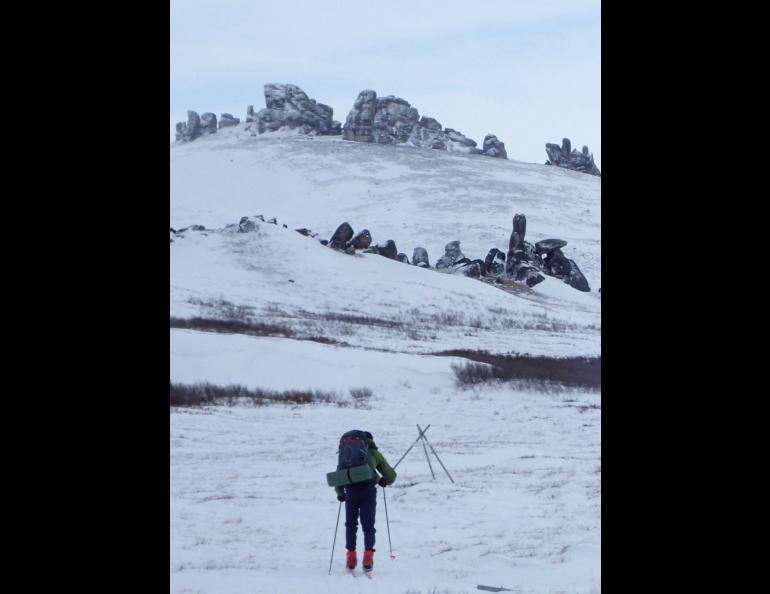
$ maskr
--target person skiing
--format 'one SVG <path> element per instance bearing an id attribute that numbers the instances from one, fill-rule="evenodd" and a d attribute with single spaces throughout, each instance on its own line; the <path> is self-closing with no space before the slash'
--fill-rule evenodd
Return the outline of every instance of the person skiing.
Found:
<path id="1" fill-rule="evenodd" d="M 378 478 L 376 471 L 372 479 L 362 482 L 335 487 L 338 501 L 345 502 L 346 518 L 346 546 L 347 552 L 346 567 L 351 571 L 357 566 L 356 541 L 358 521 L 359 516 L 364 536 L 364 544 L 363 569 L 367 572 L 373 570 L 375 537 L 376 485 L 383 487 L 393 484 L 398 474 L 388 463 L 383 455 L 378 449 L 370 432 L 362 432 L 366 437 L 368 448 L 368 465 L 382 475 Z"/>

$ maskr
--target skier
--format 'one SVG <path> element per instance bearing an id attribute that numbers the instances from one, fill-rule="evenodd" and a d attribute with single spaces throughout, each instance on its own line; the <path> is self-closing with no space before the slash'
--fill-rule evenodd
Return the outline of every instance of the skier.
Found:
<path id="1" fill-rule="evenodd" d="M 374 478 L 365 482 L 349 484 L 342 487 L 335 487 L 338 501 L 345 502 L 346 516 L 346 544 L 347 554 L 346 565 L 349 570 L 353 570 L 357 566 L 356 539 L 359 515 L 363 531 L 365 548 L 362 566 L 365 572 L 373 570 L 375 534 L 376 484 L 384 488 L 395 481 L 397 474 L 379 451 L 370 432 L 362 432 L 366 437 L 368 448 L 368 465 L 382 475 L 378 480 L 376 472 Z"/>

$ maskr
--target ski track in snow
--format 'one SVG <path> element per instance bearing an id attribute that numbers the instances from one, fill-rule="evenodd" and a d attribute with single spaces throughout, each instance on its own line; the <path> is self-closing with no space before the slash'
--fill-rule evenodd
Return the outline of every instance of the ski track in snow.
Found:
<path id="1" fill-rule="evenodd" d="M 303 389 L 331 391 L 350 404 L 349 389 L 367 387 L 375 394 L 362 406 L 329 404 L 216 407 L 171 410 L 171 591 L 177 594 L 299 593 L 458 594 L 477 591 L 476 584 L 501 585 L 523 594 L 595 593 L 600 591 L 601 394 L 572 391 L 537 393 L 505 384 L 462 390 L 455 385 L 451 364 L 464 360 L 425 354 L 448 349 L 475 349 L 566 356 L 599 354 L 601 333 L 599 179 L 558 168 L 435 151 L 344 142 L 338 139 L 272 135 L 252 139 L 236 128 L 172 148 L 171 226 L 204 225 L 207 232 L 187 232 L 171 244 L 171 315 L 178 317 L 221 317 L 223 307 L 243 313 L 254 321 L 285 325 L 302 337 L 322 336 L 347 343 L 347 347 L 298 340 L 171 330 L 171 380 L 190 383 L 204 381 L 276 390 Z M 465 256 L 483 258 L 492 246 L 506 250 L 514 213 L 527 215 L 527 241 L 558 237 L 569 241 L 564 254 L 578 263 L 593 291 L 583 294 L 551 277 L 533 289 L 518 287 L 514 294 L 472 279 L 408 266 L 374 255 L 347 256 L 292 231 L 306 226 L 327 239 L 342 221 L 371 231 L 375 244 L 392 238 L 410 258 L 415 246 L 427 247 L 432 265 L 443 253 L 444 244 L 458 238 Z M 338 503 L 324 476 L 336 467 L 336 439 L 351 427 L 370 430 L 390 463 L 394 464 L 417 436 L 416 424 L 432 426 L 426 435 L 457 483 L 452 484 L 433 456 L 434 481 L 419 443 L 398 467 L 398 481 L 386 491 L 395 560 L 390 560 L 381 488 L 378 492 L 376 561 L 373 579 L 351 578 L 344 570 L 344 512 L 340 520 L 332 574 L 327 576 Z M 221 228 L 247 214 L 278 218 L 279 226 L 260 224 L 256 233 L 232 234 Z"/>

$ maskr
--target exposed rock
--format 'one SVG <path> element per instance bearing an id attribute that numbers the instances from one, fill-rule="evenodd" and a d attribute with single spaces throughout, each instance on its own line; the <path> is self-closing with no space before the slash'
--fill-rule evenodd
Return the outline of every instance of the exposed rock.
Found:
<path id="1" fill-rule="evenodd" d="M 545 280 L 545 277 L 536 270 L 537 269 L 532 268 L 527 274 L 526 283 L 530 288 L 536 285 Z"/>
<path id="2" fill-rule="evenodd" d="M 385 246 L 377 246 L 377 250 L 379 254 L 385 257 L 395 260 L 397 259 L 398 251 L 394 240 L 388 239 Z"/>
<path id="3" fill-rule="evenodd" d="M 430 268 L 428 253 L 426 249 L 422 247 L 416 247 L 413 252 L 412 263 L 417 266 L 426 268 Z"/>
<path id="4" fill-rule="evenodd" d="M 253 116 L 253 109 L 247 116 L 247 122 L 252 118 L 256 121 L 258 134 L 284 129 L 295 129 L 304 134 L 331 135 L 340 134 L 340 123 L 332 120 L 333 111 L 331 107 L 309 98 L 305 92 L 297 86 L 292 84 L 269 83 L 264 85 L 264 91 L 266 107 Z"/>
<path id="5" fill-rule="evenodd" d="M 504 252 L 496 248 L 492 248 L 488 253 L 485 259 L 485 267 L 488 274 L 497 275 L 501 274 L 505 272 L 505 262 L 506 256 Z"/>
<path id="6" fill-rule="evenodd" d="M 489 134 L 484 138 L 482 154 L 492 157 L 507 159 L 507 154 L 504 143 L 499 140 L 494 134 Z"/>
<path id="7" fill-rule="evenodd" d="M 196 111 L 187 110 L 187 122 L 178 122 L 176 125 L 176 141 L 187 142 L 196 139 L 201 135 L 201 121 L 199 116 Z"/>
<path id="8" fill-rule="evenodd" d="M 578 290 L 585 292 L 590 292 L 590 287 L 586 279 L 574 261 L 575 260 L 568 260 L 571 267 L 567 280 L 568 284 Z"/>
<path id="9" fill-rule="evenodd" d="M 507 254 L 507 260 L 508 268 L 512 268 L 517 262 L 525 262 L 529 261 L 525 244 L 524 239 L 526 232 L 526 217 L 522 214 L 516 214 L 513 219 L 513 228 L 509 242 L 509 250 Z"/>
<path id="10" fill-rule="evenodd" d="M 476 147 L 477 143 L 473 140 L 465 136 L 461 133 L 453 129 L 449 128 L 445 128 L 444 132 L 449 140 L 460 145 L 464 147 Z"/>
<path id="11" fill-rule="evenodd" d="M 570 261 L 567 259 L 559 248 L 555 248 L 547 253 L 544 259 L 544 272 L 552 276 L 561 277 L 566 277 L 570 274 L 571 268 Z"/>
<path id="12" fill-rule="evenodd" d="M 329 246 L 336 249 L 345 249 L 348 243 L 353 236 L 353 229 L 347 222 L 343 222 L 336 230 L 329 242 Z"/>
<path id="13" fill-rule="evenodd" d="M 349 244 L 351 245 L 356 249 L 366 249 L 371 245 L 372 239 L 371 235 L 368 229 L 363 229 L 350 240 Z"/>
<path id="14" fill-rule="evenodd" d="M 565 247 L 568 242 L 564 240 L 558 239 L 545 239 L 539 241 L 535 243 L 535 249 L 538 254 L 545 254 L 555 249 Z"/>
<path id="15" fill-rule="evenodd" d="M 373 124 L 373 141 L 380 144 L 395 144 L 404 143 L 408 141 L 414 128 L 417 124 L 419 116 L 417 109 L 411 107 L 407 101 L 393 96 L 388 96 L 383 98 L 377 98 Z"/>
<path id="16" fill-rule="evenodd" d="M 374 117 L 377 109 L 376 98 L 376 92 L 372 90 L 364 90 L 359 93 L 349 114 L 343 127 L 343 139 L 358 142 L 375 142 L 374 137 Z"/>
<path id="17" fill-rule="evenodd" d="M 409 142 L 417 147 L 424 148 L 429 148 L 441 150 L 446 150 L 446 136 L 442 130 L 441 124 L 433 118 L 423 116 L 415 126 L 409 138 Z"/>
<path id="18" fill-rule="evenodd" d="M 476 278 L 487 275 L 487 269 L 484 261 L 478 259 L 470 262 L 464 267 L 463 273 L 467 276 Z"/>
<path id="19" fill-rule="evenodd" d="M 581 151 L 571 149 L 571 141 L 567 138 L 563 138 L 561 146 L 553 143 L 546 143 L 546 152 L 549 158 L 545 165 L 553 165 L 597 176 L 601 177 L 600 171 L 594 162 L 594 159 L 587 146 L 583 146 Z"/>
<path id="20" fill-rule="evenodd" d="M 445 245 L 445 253 L 436 263 L 436 269 L 439 270 L 452 267 L 457 261 L 462 259 L 464 256 L 460 248 L 460 240 L 455 240 Z"/>
<path id="21" fill-rule="evenodd" d="M 255 122 L 256 120 L 256 116 L 254 110 L 253 105 L 248 105 L 247 107 L 246 122 Z"/>
<path id="22" fill-rule="evenodd" d="M 206 112 L 200 116 L 201 126 L 201 132 L 209 134 L 216 133 L 217 131 L 217 119 L 215 114 L 210 112 Z"/>
<path id="23" fill-rule="evenodd" d="M 236 126 L 240 123 L 240 119 L 234 117 L 228 113 L 223 113 L 220 117 L 218 125 L 220 129 L 224 127 Z"/>
<path id="24" fill-rule="evenodd" d="M 398 253 L 396 259 L 401 262 L 408 264 L 410 263 L 408 258 L 406 254 L 402 253 Z"/>
<path id="25" fill-rule="evenodd" d="M 277 225 L 277 218 L 272 218 L 266 221 L 267 223 Z"/>
<path id="26" fill-rule="evenodd" d="M 383 144 L 409 144 L 416 147 L 433 149 L 470 151 L 477 144 L 455 130 L 450 129 L 442 130 L 442 125 L 436 119 L 424 116 L 420 118 L 418 110 L 410 105 L 406 100 L 394 96 L 378 97 L 374 90 L 364 90 L 359 93 L 342 129 L 343 138 L 347 140 Z"/>
<path id="27" fill-rule="evenodd" d="M 257 223 L 253 220 L 245 216 L 241 218 L 241 219 L 238 225 L 238 232 L 245 233 L 255 231 L 257 228 Z"/>
<path id="28" fill-rule="evenodd" d="M 301 228 L 299 229 L 295 229 L 295 231 L 306 237 L 311 237 L 312 233 L 309 229 L 305 228 Z"/>

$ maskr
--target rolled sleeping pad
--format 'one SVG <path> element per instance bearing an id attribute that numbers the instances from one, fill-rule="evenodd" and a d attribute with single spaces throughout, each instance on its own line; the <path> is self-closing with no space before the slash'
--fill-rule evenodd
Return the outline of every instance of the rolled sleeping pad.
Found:
<path id="1" fill-rule="evenodd" d="M 355 483 L 365 482 L 376 477 L 376 474 L 369 464 L 365 464 L 348 469 L 337 470 L 333 472 L 327 473 L 327 482 L 329 486 L 334 487 L 343 486 Z"/>

